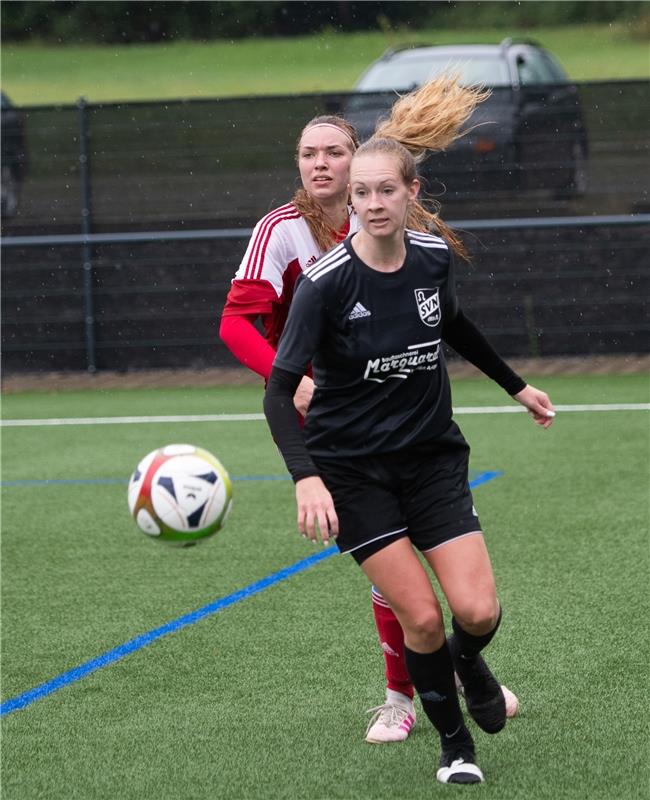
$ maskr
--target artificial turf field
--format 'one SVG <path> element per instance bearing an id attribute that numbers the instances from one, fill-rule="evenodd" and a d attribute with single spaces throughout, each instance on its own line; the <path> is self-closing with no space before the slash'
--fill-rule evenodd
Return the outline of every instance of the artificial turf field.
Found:
<path id="1" fill-rule="evenodd" d="M 480 787 L 446 787 L 435 783 L 437 742 L 423 713 L 406 744 L 384 746 L 365 744 L 365 711 L 383 698 L 383 659 L 376 640 L 366 579 L 350 558 L 330 556 L 280 581 L 276 573 L 320 551 L 295 533 L 293 489 L 263 421 L 175 422 L 2 427 L 2 795 L 5 800 L 41 798 L 178 798 L 396 800 L 479 794 L 497 800 L 648 798 L 648 411 L 561 411 L 549 432 L 539 429 L 523 414 L 458 414 L 458 421 L 472 446 L 472 474 L 502 473 L 473 491 L 489 543 L 504 609 L 503 628 L 486 653 L 492 667 L 520 697 L 521 712 L 499 735 L 490 737 L 473 728 L 486 784 Z M 138 533 L 126 508 L 126 481 L 142 455 L 165 443 L 186 441 L 217 453 L 234 478 L 234 508 L 226 527 L 214 540 L 194 548 L 173 550 Z M 255 386 L 16 394 L 3 397 L 3 420 L 260 413 L 262 392 Z M 649 403 L 647 375 L 531 379 L 561 405 Z M 512 402 L 486 380 L 455 380 L 454 407 L 507 405 Z M 218 601 L 267 578 L 257 593 L 220 608 Z M 194 623 L 175 627 L 175 620 L 203 608 Z M 169 632 L 145 644 L 147 634 L 170 623 Z M 12 698 L 27 697 L 24 707 L 12 711 Z M 127 642 L 123 659 L 106 656 Z"/>

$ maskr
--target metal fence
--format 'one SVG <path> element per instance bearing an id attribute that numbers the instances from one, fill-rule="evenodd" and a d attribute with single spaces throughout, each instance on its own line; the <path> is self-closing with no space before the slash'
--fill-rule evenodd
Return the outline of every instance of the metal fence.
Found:
<path id="1" fill-rule="evenodd" d="M 286 202 L 296 186 L 295 139 L 304 122 L 316 114 L 348 107 L 351 95 L 312 95 L 167 103 L 150 103 L 23 109 L 28 168 L 13 216 L 3 219 L 3 364 L 5 372 L 230 365 L 235 363 L 218 341 L 217 322 L 229 284 L 255 220 L 273 206 Z M 649 226 L 647 110 L 650 82 L 580 84 L 578 95 L 587 135 L 586 162 L 557 162 L 557 136 L 547 129 L 537 135 L 526 164 L 517 162 L 511 151 L 485 164 L 489 180 L 480 180 L 482 160 L 470 171 L 480 179 L 468 185 L 468 170 L 442 158 L 430 166 L 428 190 L 442 194 L 443 215 L 462 229 L 474 260 L 459 282 L 464 303 L 505 355 L 553 355 L 647 351 L 646 305 Z M 578 186 L 571 179 L 550 187 L 536 177 L 549 177 L 545 153 L 555 158 L 554 167 L 570 177 L 579 166 L 587 182 Z"/>

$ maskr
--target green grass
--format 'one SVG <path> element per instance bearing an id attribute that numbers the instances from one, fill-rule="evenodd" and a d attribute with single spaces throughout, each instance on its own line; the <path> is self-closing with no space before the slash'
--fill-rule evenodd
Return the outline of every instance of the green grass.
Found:
<path id="1" fill-rule="evenodd" d="M 434 783 L 436 742 L 423 713 L 407 744 L 371 747 L 363 742 L 364 712 L 382 697 L 383 664 L 373 627 L 366 578 L 351 560 L 335 557 L 163 639 L 3 719 L 3 795 L 7 800 L 125 798 L 372 800 L 447 797 L 452 790 Z M 477 791 L 487 800 L 601 800 L 646 798 L 648 781 L 647 668 L 648 568 L 648 413 L 561 413 L 550 431 L 537 429 L 524 414 L 458 417 L 472 448 L 473 470 L 503 469 L 503 476 L 474 490 L 474 497 L 488 537 L 505 611 L 503 627 L 488 653 L 495 670 L 521 697 L 521 714 L 497 737 L 475 734 L 487 784 Z M 170 549 L 140 536 L 126 511 L 126 484 L 3 486 L 2 589 L 2 698 L 10 698 L 145 632 L 300 560 L 315 550 L 295 533 L 293 489 L 289 481 L 236 481 L 234 514 L 213 542 L 187 550 Z M 263 421 L 2 429 L 3 479 L 126 478 L 140 456 L 168 441 L 192 441 L 216 452 L 235 476 L 284 473 Z M 260 411 L 259 387 L 15 394 L 3 397 L 4 418 L 241 412 Z M 648 402 L 647 376 L 534 378 L 559 403 Z M 455 381 L 455 406 L 507 403 L 503 393 L 485 380 Z"/>
<path id="2" fill-rule="evenodd" d="M 650 77 L 648 42 L 636 34 L 631 22 L 514 31 L 506 25 L 499 29 L 455 30 L 422 30 L 417 32 L 329 33 L 308 37 L 122 46 L 70 46 L 10 43 L 2 46 L 2 87 L 17 104 L 73 103 L 82 95 L 90 102 L 148 100 L 268 94 L 307 93 L 350 89 L 363 70 L 388 47 L 406 41 L 423 41 L 439 44 L 469 42 L 497 42 L 509 35 L 532 36 L 556 54 L 572 78 L 579 81 Z"/>

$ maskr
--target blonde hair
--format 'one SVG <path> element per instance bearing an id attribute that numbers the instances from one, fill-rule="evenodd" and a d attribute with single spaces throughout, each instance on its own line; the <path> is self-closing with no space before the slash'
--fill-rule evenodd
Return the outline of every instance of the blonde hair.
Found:
<path id="1" fill-rule="evenodd" d="M 378 124 L 373 137 L 362 146 L 364 152 L 389 152 L 399 159 L 403 176 L 410 173 L 412 161 L 415 178 L 415 164 L 423 158 L 427 151 L 443 151 L 465 133 L 463 127 L 477 106 L 489 96 L 490 92 L 482 88 L 461 86 L 457 75 L 444 75 L 399 98 L 393 106 L 389 117 Z M 439 217 L 440 205 L 435 201 L 428 201 L 435 207 L 432 212 L 416 201 L 409 205 L 406 226 L 423 233 L 433 229 L 447 240 L 454 251 L 463 259 L 470 260 L 465 247 L 456 235 Z M 304 188 L 299 188 L 291 202 L 305 218 L 319 248 L 324 252 L 336 244 L 336 232 L 328 223 L 320 205 Z M 321 116 L 313 119 L 305 126 L 298 141 L 298 146 L 304 132 L 314 125 L 325 124 L 340 128 L 350 139 L 352 153 L 359 151 L 359 137 L 354 127 L 344 118 L 336 116 Z M 401 146 L 396 148 L 378 142 L 391 141 Z"/>
<path id="2" fill-rule="evenodd" d="M 489 96 L 490 92 L 482 88 L 461 86 L 457 75 L 444 75 L 425 84 L 418 89 L 401 97 L 393 106 L 389 118 L 379 123 L 374 135 L 381 138 L 393 139 L 399 142 L 419 161 L 427 151 L 439 151 L 444 150 L 465 133 L 462 128 L 477 106 Z"/>
<path id="3" fill-rule="evenodd" d="M 478 105 L 490 95 L 489 91 L 482 88 L 460 86 L 458 75 L 444 75 L 401 97 L 393 106 L 389 118 L 378 125 L 373 138 L 393 140 L 400 144 L 412 156 L 414 164 L 422 159 L 428 151 L 442 151 L 467 132 L 463 127 Z M 455 253 L 468 262 L 469 256 L 463 243 L 446 223 L 439 217 L 440 205 L 437 201 L 430 201 L 432 212 L 415 200 L 409 209 L 406 225 L 411 229 L 425 231 L 433 229 L 448 241 Z M 404 153 L 394 152 L 400 160 L 404 176 Z"/>

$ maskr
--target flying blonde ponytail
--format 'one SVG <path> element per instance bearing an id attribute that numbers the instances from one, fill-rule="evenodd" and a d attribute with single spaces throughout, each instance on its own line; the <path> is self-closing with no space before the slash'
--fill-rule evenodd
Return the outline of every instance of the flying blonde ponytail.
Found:
<path id="1" fill-rule="evenodd" d="M 457 75 L 444 75 L 425 84 L 418 89 L 403 96 L 393 105 L 389 118 L 383 121 L 377 126 L 374 137 L 395 139 L 410 151 L 416 160 L 420 160 L 427 151 L 439 151 L 444 150 L 465 133 L 462 128 L 477 106 L 489 96 L 490 92 L 482 88 L 460 86 Z"/>

